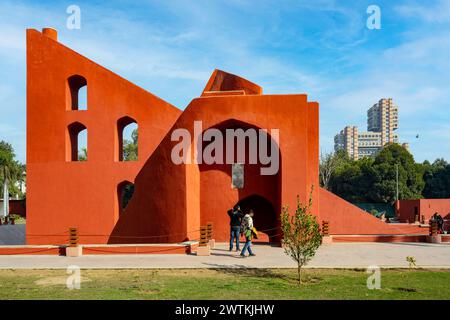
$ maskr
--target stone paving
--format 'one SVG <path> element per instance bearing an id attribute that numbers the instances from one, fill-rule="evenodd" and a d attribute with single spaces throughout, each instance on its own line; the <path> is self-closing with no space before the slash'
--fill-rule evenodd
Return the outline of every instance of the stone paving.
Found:
<path id="1" fill-rule="evenodd" d="M 25 243 L 25 224 L 19 224 L 15 225 L 0 225 L 0 245 L 24 245 Z"/>
<path id="2" fill-rule="evenodd" d="M 213 268 L 290 268 L 295 267 L 294 262 L 284 253 L 282 248 L 265 245 L 254 245 L 255 257 L 240 258 L 237 252 L 228 252 L 226 243 L 221 243 L 216 246 L 211 255 L 202 257 L 194 255 L 175 254 L 121 255 L 88 255 L 76 258 L 62 256 L 30 255 L 20 255 L 0 256 L 0 269 L 19 269 L 66 268 L 70 265 L 76 265 L 82 268 Z M 417 267 L 450 269 L 450 243 L 439 244 L 419 243 L 336 243 L 322 245 L 308 267 L 313 268 L 366 268 L 372 265 L 387 268 L 407 268 L 406 256 L 412 256 L 417 260 Z"/>

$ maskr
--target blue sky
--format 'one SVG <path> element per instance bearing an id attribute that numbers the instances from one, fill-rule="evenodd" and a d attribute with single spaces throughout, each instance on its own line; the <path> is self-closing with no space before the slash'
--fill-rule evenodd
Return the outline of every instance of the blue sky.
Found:
<path id="1" fill-rule="evenodd" d="M 392 97 L 399 107 L 400 119 L 398 132 L 402 142 L 409 142 L 416 161 L 443 157 L 450 161 L 450 6 L 450 1 L 373 1 L 228 0 L 107 1 L 19 1 L 2 1 L 0 6 L 0 138 L 13 144 L 19 159 L 24 163 L 26 155 L 26 90 L 25 29 L 52 26 L 59 30 L 59 41 L 180 108 L 184 109 L 192 99 L 200 94 L 213 69 L 218 68 L 240 75 L 263 86 L 265 93 L 307 93 L 310 100 L 320 102 L 320 139 L 322 151 L 332 151 L 334 134 L 348 124 L 359 125 L 361 131 L 366 129 L 366 110 L 382 97 Z M 381 30 L 366 29 L 367 7 L 373 3 L 381 8 Z M 81 30 L 66 29 L 67 7 L 74 4 L 81 8 Z"/>

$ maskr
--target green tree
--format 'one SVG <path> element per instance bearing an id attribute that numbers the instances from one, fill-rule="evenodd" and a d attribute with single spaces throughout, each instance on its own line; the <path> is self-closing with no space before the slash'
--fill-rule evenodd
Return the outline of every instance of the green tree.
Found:
<path id="1" fill-rule="evenodd" d="M 333 153 L 325 153 L 320 155 L 319 176 L 320 186 L 330 191 L 331 185 L 330 187 L 330 182 L 337 168 L 338 168 L 344 163 L 350 161 L 347 154 L 344 149 Z"/>
<path id="2" fill-rule="evenodd" d="M 81 150 L 81 152 L 79 152 L 78 157 L 78 161 L 87 161 L 87 148 L 85 147 L 84 146 Z"/>
<path id="3" fill-rule="evenodd" d="M 354 161 L 349 159 L 341 163 L 341 165 L 336 168 L 335 172 L 330 181 L 330 191 L 351 202 L 364 202 L 368 201 L 367 194 L 367 190 L 369 190 L 373 182 L 373 171 L 372 167 L 373 163 L 373 159 L 365 157 L 357 161 Z"/>
<path id="4" fill-rule="evenodd" d="M 288 206 L 285 206 L 282 211 L 281 218 L 281 226 L 283 234 L 283 246 L 286 254 L 290 256 L 293 260 L 297 262 L 298 278 L 298 284 L 301 285 L 301 268 L 310 261 L 321 244 L 322 240 L 322 236 L 320 232 L 320 228 L 315 216 L 310 213 L 312 204 L 312 189 L 307 206 L 303 205 L 300 201 L 299 197 L 297 195 L 297 207 L 294 215 L 290 216 Z"/>
<path id="5" fill-rule="evenodd" d="M 424 165 L 416 164 L 411 154 L 404 148 L 397 144 L 388 144 L 382 149 L 374 159 L 368 157 L 364 157 L 356 161 L 348 160 L 341 163 L 335 170 L 330 180 L 330 190 L 334 193 L 350 202 L 372 202 L 393 203 L 396 199 L 396 190 L 397 186 L 396 179 L 397 166 L 398 166 L 399 186 L 399 199 L 416 199 L 422 197 L 422 191 L 425 185 L 423 177 L 424 173 Z M 444 182 L 435 182 L 439 184 Z"/>
<path id="6" fill-rule="evenodd" d="M 135 129 L 132 132 L 132 140 L 130 141 L 128 140 L 124 140 L 123 147 L 123 157 L 124 161 L 137 161 L 138 159 L 138 131 L 139 130 Z"/>
<path id="7" fill-rule="evenodd" d="M 24 196 L 19 188 L 17 182 L 24 181 L 25 166 L 18 162 L 15 158 L 13 147 L 8 143 L 4 141 L 0 141 L 0 185 L 1 195 L 6 194 L 4 190 L 7 190 L 8 197 L 11 196 L 17 196 L 22 197 Z"/>
<path id="8" fill-rule="evenodd" d="M 394 143 L 385 146 L 376 157 L 373 164 L 372 178 L 373 184 L 371 188 L 367 190 L 369 199 L 374 202 L 393 203 L 396 199 L 396 176 L 398 167 L 398 177 L 399 199 L 417 199 L 422 198 L 422 192 L 425 185 L 423 178 L 423 166 L 415 163 L 413 156 L 403 147 L 398 144 Z"/>
<path id="9" fill-rule="evenodd" d="M 450 165 L 443 159 L 437 159 L 431 164 L 427 161 L 424 162 L 422 166 L 423 166 L 424 173 L 423 177 L 425 182 L 425 186 L 423 192 L 423 196 L 426 198 L 450 198 Z"/>

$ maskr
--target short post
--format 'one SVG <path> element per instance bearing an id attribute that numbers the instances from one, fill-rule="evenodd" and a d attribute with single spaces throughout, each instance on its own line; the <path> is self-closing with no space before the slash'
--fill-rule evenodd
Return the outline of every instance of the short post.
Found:
<path id="1" fill-rule="evenodd" d="M 430 224 L 429 231 L 429 236 L 427 236 L 427 242 L 432 243 L 441 243 L 441 236 L 442 235 L 438 234 L 438 226 L 437 221 L 433 220 L 428 224 Z"/>
<path id="2" fill-rule="evenodd" d="M 77 257 L 82 256 L 82 248 L 79 244 L 78 229 L 74 227 L 70 227 L 72 228 L 69 228 L 69 244 L 67 248 L 66 246 L 66 256 L 71 257 Z"/>
<path id="3" fill-rule="evenodd" d="M 4 224 L 7 225 L 9 224 L 9 221 L 7 220 L 9 220 L 7 215 L 6 217 L 5 215 L 4 220 Z"/>
<path id="4" fill-rule="evenodd" d="M 11 219 L 11 225 L 15 225 L 15 218 L 11 218 L 10 221 Z"/>
<path id="5" fill-rule="evenodd" d="M 200 238 L 199 245 L 197 249 L 197 256 L 209 256 L 210 254 L 210 247 L 208 243 L 208 235 L 207 226 L 201 226 L 200 229 Z"/>
<path id="6" fill-rule="evenodd" d="M 215 241 L 212 237 L 213 233 L 213 224 L 212 222 L 208 222 L 206 227 L 207 229 L 207 235 L 208 243 L 211 249 L 213 249 L 215 245 Z"/>
<path id="7" fill-rule="evenodd" d="M 435 220 L 431 221 L 430 222 L 429 235 L 432 236 L 434 236 L 438 234 L 438 226 L 437 221 L 433 221 Z"/>
<path id="8" fill-rule="evenodd" d="M 332 243 L 332 237 L 329 232 L 329 225 L 330 225 L 329 221 L 322 221 L 322 229 L 321 227 L 322 235 L 322 244 L 328 244 Z"/>
<path id="9" fill-rule="evenodd" d="M 422 215 L 422 221 L 421 219 L 422 224 L 425 224 L 425 215 Z"/>

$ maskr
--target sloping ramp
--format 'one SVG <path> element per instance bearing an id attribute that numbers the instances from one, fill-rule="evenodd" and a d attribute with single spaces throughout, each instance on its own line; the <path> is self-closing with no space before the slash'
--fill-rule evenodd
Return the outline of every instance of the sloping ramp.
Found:
<path id="1" fill-rule="evenodd" d="M 335 235 L 356 235 L 409 234 L 425 233 L 428 231 L 423 228 L 422 232 L 417 226 L 409 225 L 400 225 L 385 223 L 363 210 L 339 197 L 323 188 L 319 189 L 319 216 L 321 220 L 330 221 L 330 234 Z"/>

